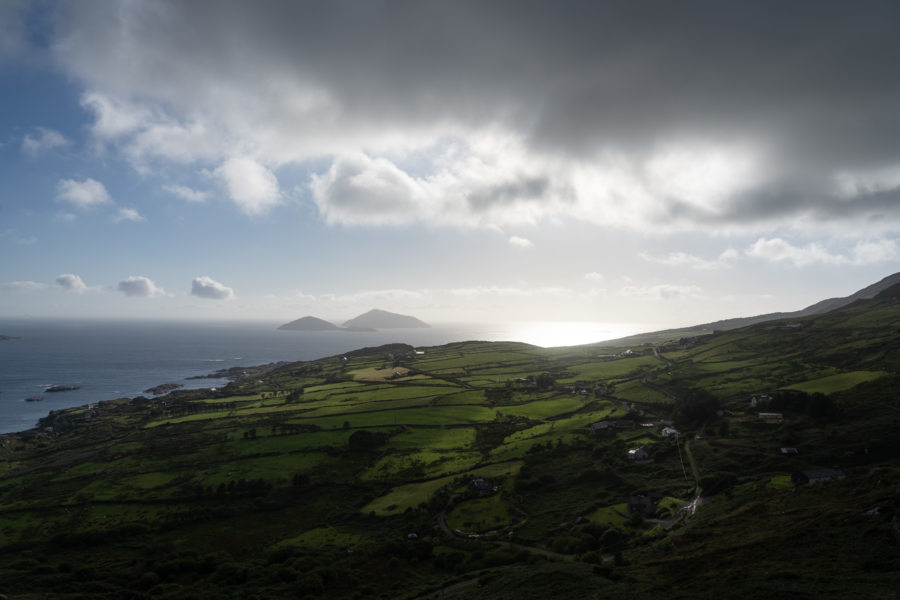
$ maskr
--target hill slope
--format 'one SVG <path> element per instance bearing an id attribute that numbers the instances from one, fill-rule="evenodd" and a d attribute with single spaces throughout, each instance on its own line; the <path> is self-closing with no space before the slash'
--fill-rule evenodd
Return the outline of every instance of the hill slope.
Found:
<path id="1" fill-rule="evenodd" d="M 770 313 L 748 317 L 741 317 L 723 320 L 686 327 L 645 333 L 609 341 L 605 344 L 639 345 L 645 343 L 656 343 L 669 340 L 706 334 L 715 331 L 726 331 L 774 320 L 783 319 L 792 319 L 824 313 L 846 306 L 858 300 L 875 298 L 879 293 L 900 283 L 900 273 L 895 273 L 846 297 L 825 299 L 798 311 Z"/>

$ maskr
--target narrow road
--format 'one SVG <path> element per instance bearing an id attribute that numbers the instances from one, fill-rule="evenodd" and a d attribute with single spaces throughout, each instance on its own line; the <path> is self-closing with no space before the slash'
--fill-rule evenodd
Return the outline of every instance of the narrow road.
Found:
<path id="1" fill-rule="evenodd" d="M 699 495 L 700 491 L 700 481 L 699 472 L 693 455 L 690 448 L 690 440 L 686 440 L 684 446 L 686 455 L 687 455 L 696 487 L 697 494 Z"/>

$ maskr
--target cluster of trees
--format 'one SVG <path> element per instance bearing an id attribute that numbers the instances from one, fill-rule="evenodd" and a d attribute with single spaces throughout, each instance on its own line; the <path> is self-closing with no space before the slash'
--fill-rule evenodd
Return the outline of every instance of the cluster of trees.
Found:
<path id="1" fill-rule="evenodd" d="M 680 399 L 676 402 L 673 415 L 675 426 L 680 429 L 689 429 L 698 427 L 716 419 L 720 408 L 720 401 L 710 393 L 702 390 L 689 390 L 680 395 Z"/>
<path id="2" fill-rule="evenodd" d="M 257 479 L 247 480 L 242 478 L 238 480 L 232 480 L 227 483 L 220 483 L 217 487 L 207 486 L 197 486 L 197 495 L 207 497 L 223 497 L 227 496 L 238 497 L 252 497 L 266 495 L 272 490 L 272 484 L 261 478 Z"/>
<path id="3" fill-rule="evenodd" d="M 823 393 L 818 392 L 810 394 L 797 390 L 780 390 L 773 393 L 769 401 L 757 405 L 757 408 L 772 410 L 782 412 L 804 412 L 815 418 L 826 418 L 836 415 L 836 408 L 831 398 Z"/>

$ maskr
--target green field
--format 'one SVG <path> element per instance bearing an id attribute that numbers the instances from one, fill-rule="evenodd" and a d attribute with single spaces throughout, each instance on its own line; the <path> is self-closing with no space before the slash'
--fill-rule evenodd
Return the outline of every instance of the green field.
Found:
<path id="1" fill-rule="evenodd" d="M 884 372 L 856 371 L 838 374 L 807 381 L 789 386 L 785 389 L 790 389 L 802 391 L 808 393 L 821 393 L 828 394 L 849 389 L 854 387 L 862 383 L 874 380 L 886 376 Z"/>

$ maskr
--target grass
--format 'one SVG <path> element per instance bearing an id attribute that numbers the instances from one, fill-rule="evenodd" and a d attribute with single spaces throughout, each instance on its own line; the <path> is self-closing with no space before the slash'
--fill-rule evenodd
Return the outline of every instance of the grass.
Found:
<path id="1" fill-rule="evenodd" d="M 353 548 L 361 543 L 366 539 L 358 534 L 341 531 L 333 527 L 321 527 L 307 531 L 300 535 L 282 540 L 272 546 L 276 549 L 290 547 L 305 547 L 319 550 L 329 546 L 341 548 Z"/>
<path id="2" fill-rule="evenodd" d="M 884 372 L 858 371 L 853 371 L 829 376 L 807 381 L 789 386 L 785 389 L 799 390 L 810 394 L 815 393 L 821 393 L 828 394 L 853 388 L 861 383 L 871 381 L 888 375 Z"/>
<path id="3" fill-rule="evenodd" d="M 403 513 L 407 508 L 415 508 L 423 503 L 427 503 L 436 492 L 456 480 L 475 477 L 494 478 L 515 476 L 521 468 L 522 461 L 512 461 L 483 466 L 463 474 L 442 477 L 426 481 L 396 486 L 387 494 L 373 500 L 360 510 L 365 513 L 373 512 L 377 515 L 384 516 Z"/>
<path id="4" fill-rule="evenodd" d="M 447 515 L 446 520 L 448 527 L 454 530 L 460 530 L 467 533 L 480 533 L 509 525 L 511 515 L 508 502 L 498 492 L 488 497 L 464 500 L 458 503 Z"/>
<path id="5" fill-rule="evenodd" d="M 601 525 L 620 527 L 624 527 L 628 519 L 627 515 L 628 511 L 626 502 L 614 505 L 599 508 L 587 516 L 588 520 L 593 523 Z"/>

